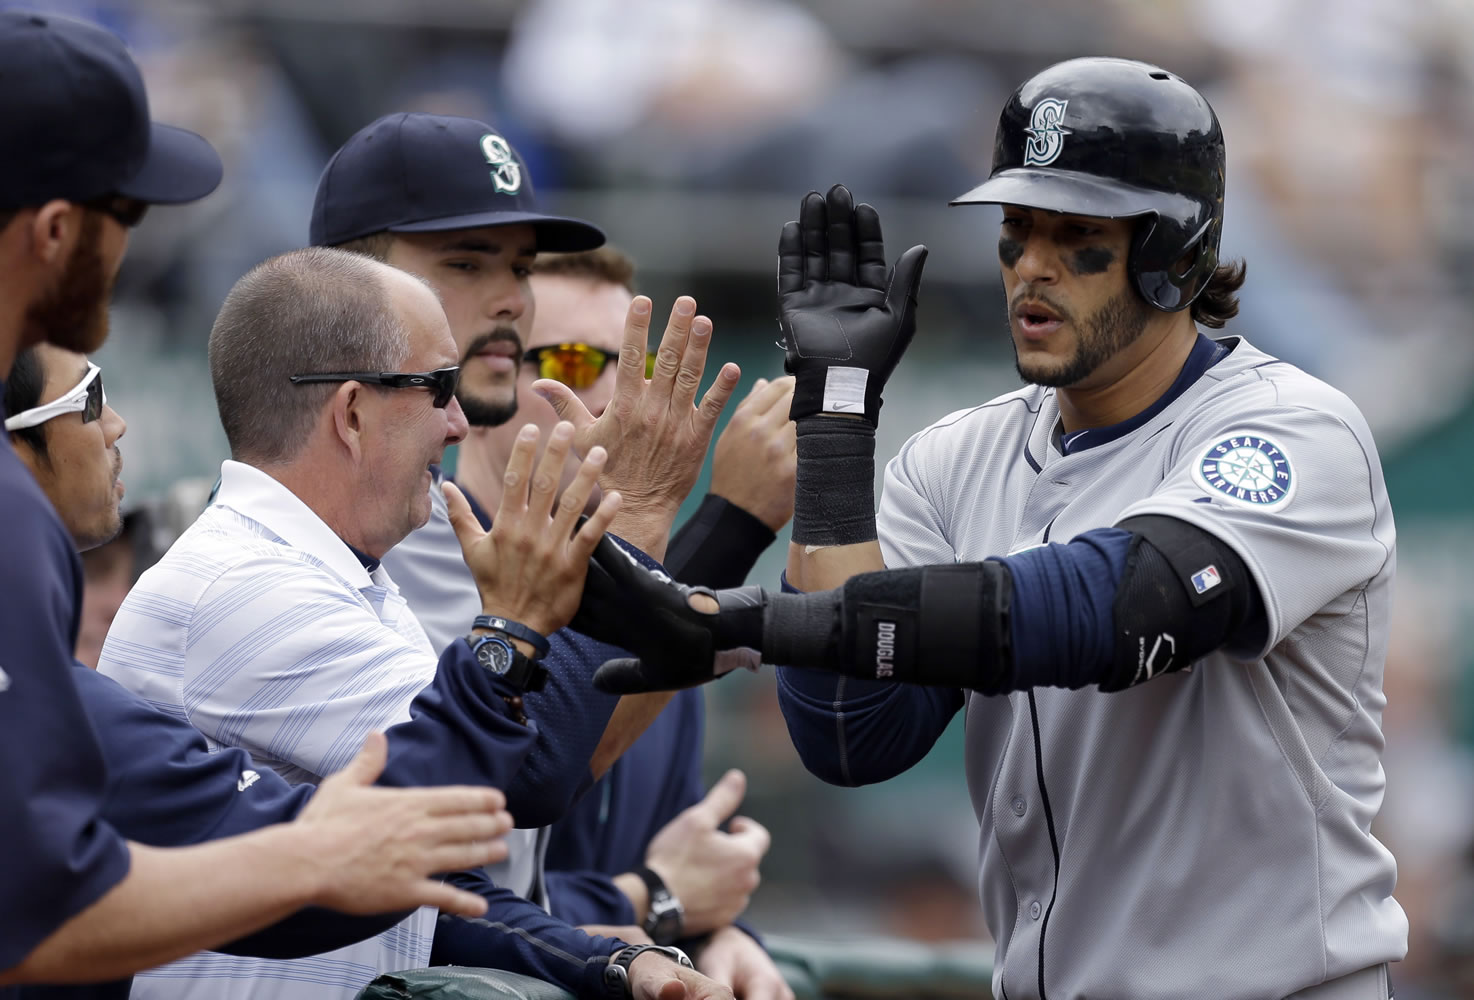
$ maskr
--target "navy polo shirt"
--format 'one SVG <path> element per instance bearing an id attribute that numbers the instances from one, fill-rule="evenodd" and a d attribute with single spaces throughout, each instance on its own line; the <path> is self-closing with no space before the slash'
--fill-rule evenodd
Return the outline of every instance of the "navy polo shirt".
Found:
<path id="1" fill-rule="evenodd" d="M 81 564 L 56 513 L 4 435 L 0 433 L 0 550 L 7 565 L 0 579 L 0 802 L 0 953 L 0 970 L 15 966 L 63 923 L 94 903 L 128 874 L 129 854 L 125 841 L 100 816 L 106 785 L 106 770 L 96 738 L 70 676 L 82 587 Z"/>

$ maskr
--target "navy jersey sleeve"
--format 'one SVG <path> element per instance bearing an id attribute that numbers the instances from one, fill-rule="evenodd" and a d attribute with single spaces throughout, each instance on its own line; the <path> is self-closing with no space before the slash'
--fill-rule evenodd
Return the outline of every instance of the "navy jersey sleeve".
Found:
<path id="1" fill-rule="evenodd" d="M 706 586 L 716 589 L 741 586 L 761 555 L 776 539 L 775 533 L 759 519 L 744 509 L 714 494 L 708 494 L 695 513 L 672 537 L 666 555 L 666 569 L 674 579 L 686 584 Z"/>
<path id="2" fill-rule="evenodd" d="M 551 825 L 588 791 L 594 781 L 588 767 L 620 698 L 606 694 L 593 687 L 593 673 L 607 660 L 631 654 L 564 628 L 549 637 L 550 651 L 544 659 L 550 677 L 542 691 L 524 695 L 525 712 L 538 724 L 538 736 L 521 769 L 505 788 L 510 808 L 520 829 Z M 614 539 L 648 568 L 662 569 L 661 565 L 625 541 Z"/>
<path id="3" fill-rule="evenodd" d="M 571 870 L 557 870 L 549 869 L 544 872 L 549 908 L 556 917 L 574 926 L 597 924 L 623 926 L 635 923 L 635 915 L 631 902 L 608 874 L 587 869 Z"/>
<path id="4" fill-rule="evenodd" d="M 0 548 L 7 563 L 0 589 L 0 761 L 0 813 L 4 818 L 0 840 L 0 970 L 16 965 L 63 923 L 91 905 L 126 876 L 130 859 L 124 839 L 100 817 L 107 784 L 104 760 L 73 683 L 71 669 L 81 585 L 80 563 L 55 513 L 4 437 L 0 435 Z"/>
<path id="5" fill-rule="evenodd" d="M 610 955 L 627 945 L 619 939 L 589 935 L 551 916 L 538 905 L 490 882 L 482 872 L 457 872 L 448 879 L 459 887 L 477 893 L 488 901 L 488 911 L 479 918 L 464 918 L 442 914 L 437 922 L 430 964 L 492 967 L 555 983 L 579 997 L 602 997 L 602 974 Z"/>
<path id="6" fill-rule="evenodd" d="M 795 747 L 806 768 L 823 780 L 835 785 L 855 786 L 888 780 L 918 763 L 930 750 L 965 701 L 960 689 L 905 685 L 887 681 L 866 681 L 807 669 L 778 667 L 778 701 Z"/>

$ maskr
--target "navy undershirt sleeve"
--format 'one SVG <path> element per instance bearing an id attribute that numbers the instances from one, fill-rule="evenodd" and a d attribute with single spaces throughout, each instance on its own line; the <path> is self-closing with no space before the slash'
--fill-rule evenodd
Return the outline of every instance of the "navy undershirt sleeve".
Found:
<path id="1" fill-rule="evenodd" d="M 678 582 L 720 589 L 740 587 L 760 556 L 776 539 L 775 533 L 764 523 L 746 510 L 714 494 L 708 494 L 696 511 L 672 537 L 666 555 L 666 571 Z"/>
<path id="2" fill-rule="evenodd" d="M 53 509 L 15 453 L 5 435 L 0 435 L 0 546 L 6 569 L 0 580 L 0 732 L 0 858 L 0 970 L 16 966 L 63 923 L 89 907 L 127 875 L 130 854 L 123 838 L 100 817 L 107 784 L 104 760 L 73 683 L 71 669 L 81 591 L 81 565 Z"/>
<path id="3" fill-rule="evenodd" d="M 1102 683 L 1110 673 L 1114 652 L 1114 600 L 1125 572 L 1132 534 L 1120 528 L 1102 528 L 1083 533 L 1066 544 L 1050 543 L 999 560 L 1009 567 L 1013 582 L 1011 637 L 1013 652 L 1013 674 L 1003 690 L 1019 690 L 1037 686 L 1079 688 Z"/>
<path id="4" fill-rule="evenodd" d="M 610 955 L 627 945 L 620 939 L 589 935 L 552 916 L 535 903 L 495 885 L 480 872 L 457 872 L 446 879 L 460 888 L 477 893 L 488 901 L 488 911 L 479 918 L 465 918 L 441 914 L 437 921 L 430 964 L 490 967 L 525 975 L 562 986 L 579 997 L 602 995 L 602 974 Z"/>

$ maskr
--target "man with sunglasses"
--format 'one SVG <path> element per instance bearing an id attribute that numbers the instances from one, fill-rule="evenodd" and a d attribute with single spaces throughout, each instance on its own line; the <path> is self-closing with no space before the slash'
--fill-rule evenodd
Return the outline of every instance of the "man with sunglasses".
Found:
<path id="1" fill-rule="evenodd" d="M 57 516 L 5 437 L 0 444 L 0 540 L 10 568 L 0 592 L 0 632 L 7 646 L 0 669 L 0 812 L 7 817 L 3 836 L 6 864 L 0 867 L 0 984 L 27 982 L 96 983 L 242 936 L 313 903 L 369 914 L 437 900 L 471 914 L 485 908 L 480 901 L 420 877 L 436 869 L 435 842 L 402 856 L 408 865 L 394 877 L 336 863 L 355 852 L 363 801 L 350 781 L 299 822 L 181 850 L 161 850 L 127 841 L 101 817 L 109 774 L 69 673 L 82 578 L 76 554 Z M 213 191 L 221 176 L 220 160 L 202 137 L 151 122 L 141 76 L 120 40 L 95 26 L 35 12 L 0 11 L 0 222 L 0 374 L 8 377 L 17 352 L 42 343 L 89 351 L 106 339 L 108 296 L 127 243 L 127 231 L 151 204 L 190 202 Z M 457 838 L 475 854 L 466 820 L 492 831 L 499 805 L 493 793 L 467 789 L 455 811 L 432 820 L 423 793 L 396 793 L 389 801 L 437 829 L 447 845 Z M 102 416 L 101 387 L 79 387 L 54 409 Z M 21 426 L 43 414 L 17 414 L 16 434 L 40 428 Z M 90 488 L 116 489 L 100 472 Z M 73 422 L 91 434 L 103 420 Z"/>
<path id="2" fill-rule="evenodd" d="M 551 831 L 546 859 L 546 879 L 552 912 L 581 925 L 634 925 L 658 942 L 677 941 L 691 950 L 698 968 L 751 1000 L 792 996 L 780 973 L 753 936 L 733 923 L 749 902 L 770 837 L 758 822 L 735 814 L 746 792 L 746 776 L 733 769 L 707 790 L 702 777 L 705 711 L 701 692 L 681 692 L 599 782 Z M 737 587 L 789 518 L 793 503 L 794 437 L 788 414 L 792 378 L 759 380 L 713 447 L 711 491 L 670 544 L 665 567 L 684 583 Z M 531 387 L 539 377 L 563 384 L 591 415 L 602 414 L 612 400 L 623 316 L 634 294 L 634 261 L 608 245 L 582 253 L 541 255 L 534 261 L 531 287 L 537 306 L 517 387 L 519 416 L 546 428 L 557 424 L 559 413 Z M 462 446 L 456 483 L 488 508 L 497 503 L 513 436 L 505 425 L 490 431 L 479 450 Z M 564 469 L 565 484 L 576 469 Z"/>
<path id="3" fill-rule="evenodd" d="M 430 468 L 466 431 L 453 389 L 457 351 L 437 299 L 419 279 L 354 253 L 311 247 L 268 260 L 244 276 L 227 297 L 210 335 L 210 366 L 219 412 L 231 449 L 214 503 L 139 581 L 116 614 L 98 668 L 150 702 L 187 720 L 218 745 L 239 747 L 292 783 L 315 782 L 339 769 L 363 733 L 408 719 L 412 700 L 437 677 L 437 656 L 381 563 L 383 555 L 429 516 Z M 352 999 L 376 974 L 438 962 L 507 961 L 582 994 L 598 993 L 625 944 L 559 927 L 529 901 L 504 892 L 481 923 L 440 931 L 434 910 L 423 909 L 371 940 L 291 962 L 198 955 L 137 977 L 134 997 Z M 536 433 L 529 428 L 508 474 L 516 479 L 495 532 L 481 532 L 462 503 L 451 509 L 483 603 L 443 656 L 473 657 L 517 692 L 507 703 L 521 722 L 536 714 L 528 696 L 545 681 L 546 636 L 566 622 L 576 608 L 589 549 L 618 509 L 618 495 L 608 495 L 576 534 L 572 530 L 584 503 L 553 513 L 551 469 L 561 467 L 573 434 L 556 428 L 543 465 L 533 474 Z M 618 966 L 643 995 L 675 982 L 696 997 L 723 993 L 667 956 L 633 952 Z M 580 773 L 528 785 L 522 756 L 508 762 L 507 801 L 518 809 L 539 805 L 542 796 L 571 797 Z M 586 496 L 605 455 L 596 447 L 587 456 L 579 497 Z"/>

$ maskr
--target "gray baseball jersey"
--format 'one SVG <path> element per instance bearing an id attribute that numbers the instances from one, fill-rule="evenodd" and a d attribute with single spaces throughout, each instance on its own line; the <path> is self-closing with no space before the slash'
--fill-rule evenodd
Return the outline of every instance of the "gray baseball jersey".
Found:
<path id="1" fill-rule="evenodd" d="M 1174 516 L 1212 533 L 1242 556 L 1258 587 L 1269 620 L 1257 648 L 1227 649 L 1120 693 L 1045 688 L 998 697 L 969 694 L 966 704 L 967 779 L 980 828 L 980 891 L 986 918 L 998 944 L 993 993 L 1008 1000 L 1089 998 L 1269 1000 L 1404 956 L 1408 922 L 1393 897 L 1395 859 L 1368 831 L 1383 795 L 1382 683 L 1395 556 L 1393 519 L 1371 433 L 1354 405 L 1338 391 L 1232 337 L 1233 350 L 1156 415 L 1125 435 L 1063 455 L 1058 443 L 1059 412 L 1054 390 L 1032 386 L 945 418 L 911 438 L 887 467 L 878 528 L 888 567 L 982 560 L 1146 514 Z"/>

